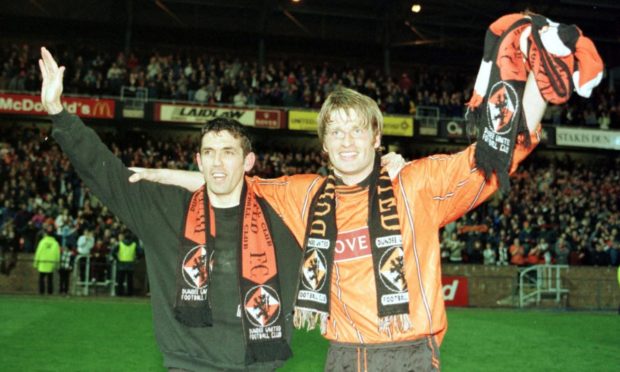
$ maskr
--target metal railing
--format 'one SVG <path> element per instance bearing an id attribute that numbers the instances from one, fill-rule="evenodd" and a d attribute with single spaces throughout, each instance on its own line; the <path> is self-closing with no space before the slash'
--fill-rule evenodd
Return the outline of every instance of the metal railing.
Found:
<path id="1" fill-rule="evenodd" d="M 536 305 L 540 305 L 542 298 L 550 295 L 554 297 L 555 301 L 559 304 L 563 295 L 569 293 L 568 289 L 562 287 L 561 271 L 570 269 L 568 265 L 536 265 L 520 270 L 519 275 L 519 307 L 523 307 L 526 305 L 534 302 Z"/>
<path id="2" fill-rule="evenodd" d="M 93 289 L 104 288 L 109 291 L 110 296 L 116 296 L 116 278 L 117 274 L 116 265 L 116 261 L 112 260 L 106 267 L 109 271 L 109 275 L 105 275 L 105 279 L 100 281 L 93 277 L 91 279 L 91 260 L 90 256 L 84 255 L 78 255 L 75 260 L 74 266 L 74 270 L 72 271 L 71 290 L 70 292 L 75 295 L 87 296 L 90 295 Z"/>

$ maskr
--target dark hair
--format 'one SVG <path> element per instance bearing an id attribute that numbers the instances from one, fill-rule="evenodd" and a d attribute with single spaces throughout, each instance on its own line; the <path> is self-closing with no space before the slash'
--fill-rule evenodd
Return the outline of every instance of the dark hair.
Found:
<path id="1" fill-rule="evenodd" d="M 218 133 L 222 131 L 226 131 L 230 133 L 232 137 L 240 140 L 242 150 L 244 156 L 253 151 L 252 148 L 251 138 L 249 133 L 245 126 L 244 126 L 235 119 L 223 118 L 217 118 L 209 121 L 202 127 L 199 146 L 199 149 L 202 144 L 202 140 L 205 135 L 210 132 Z"/>

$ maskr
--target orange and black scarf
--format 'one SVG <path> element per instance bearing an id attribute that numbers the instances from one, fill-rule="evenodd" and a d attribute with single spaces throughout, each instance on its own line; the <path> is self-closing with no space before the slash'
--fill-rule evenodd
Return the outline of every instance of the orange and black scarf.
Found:
<path id="1" fill-rule="evenodd" d="M 241 198 L 242 217 L 239 223 L 241 227 L 241 242 L 238 255 L 240 288 L 230 292 L 240 294 L 241 313 L 246 349 L 246 364 L 288 359 L 292 354 L 284 335 L 285 325 L 281 302 L 280 286 L 275 248 L 261 202 L 244 182 Z M 204 188 L 194 193 L 186 215 L 184 231 L 179 250 L 176 280 L 177 293 L 174 309 L 175 316 L 178 321 L 190 327 L 203 327 L 212 325 L 209 289 L 212 265 L 217 265 L 217 259 L 214 255 L 215 224 L 213 210 L 210 206 L 206 189 Z"/>
<path id="2" fill-rule="evenodd" d="M 477 165 L 485 174 L 487 178 L 496 173 L 501 187 L 506 191 L 509 187 L 508 173 L 516 140 L 518 134 L 524 133 L 525 145 L 529 145 L 529 137 L 522 102 L 525 85 L 530 70 L 535 74 L 538 88 L 546 101 L 555 104 L 566 103 L 574 89 L 580 96 L 589 97 L 593 88 L 599 84 L 602 78 L 603 63 L 591 40 L 583 36 L 581 31 L 576 26 L 559 24 L 539 15 L 533 14 L 510 14 L 500 18 L 489 26 L 485 38 L 484 53 L 471 99 L 468 103 L 468 120 L 474 124 L 477 130 L 477 143 L 475 157 Z"/>
<path id="3" fill-rule="evenodd" d="M 377 299 L 377 309 L 380 320 L 379 330 L 385 333 L 389 330 L 394 332 L 405 331 L 410 327 L 409 316 L 409 297 L 405 275 L 401 230 L 391 180 L 388 173 L 380 168 L 380 157 L 377 153 L 373 170 L 370 176 L 369 193 L 369 231 L 374 271 L 374 277 Z M 337 234 L 336 219 L 336 178 L 332 170 L 312 201 L 304 246 L 304 254 L 296 298 L 294 323 L 297 328 L 305 327 L 312 330 L 319 323 L 324 334 L 330 310 L 330 291 Z"/>

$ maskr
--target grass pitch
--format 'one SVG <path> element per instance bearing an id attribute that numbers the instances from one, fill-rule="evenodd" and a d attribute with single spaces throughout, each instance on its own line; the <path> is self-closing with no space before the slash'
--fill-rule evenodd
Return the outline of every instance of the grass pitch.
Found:
<path id="1" fill-rule="evenodd" d="M 153 334 L 149 300 L 142 299 L 33 297 L 29 296 L 0 296 L 0 371 L 165 371 Z M 449 329 L 441 349 L 442 371 L 620 371 L 620 316 L 614 312 L 600 313 L 524 310 L 448 309 Z M 328 343 L 316 332 L 297 331 L 293 340 L 294 357 L 281 371 L 322 371 Z"/>

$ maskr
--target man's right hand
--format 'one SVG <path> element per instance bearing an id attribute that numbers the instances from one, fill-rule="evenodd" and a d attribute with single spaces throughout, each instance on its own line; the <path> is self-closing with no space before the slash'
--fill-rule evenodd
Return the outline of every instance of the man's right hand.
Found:
<path id="1" fill-rule="evenodd" d="M 60 113 L 63 109 L 60 97 L 61 97 L 63 89 L 63 78 L 65 67 L 63 66 L 59 67 L 50 52 L 45 47 L 41 47 L 41 59 L 39 59 L 39 65 L 42 77 L 41 100 L 43 107 L 50 115 L 54 115 Z"/>

